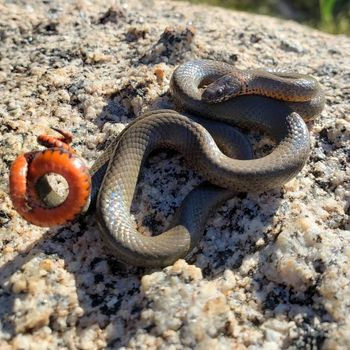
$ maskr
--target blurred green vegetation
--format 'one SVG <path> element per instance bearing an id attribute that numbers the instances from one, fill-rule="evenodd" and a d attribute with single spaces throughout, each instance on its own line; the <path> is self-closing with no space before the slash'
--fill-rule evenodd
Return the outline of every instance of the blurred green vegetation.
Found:
<path id="1" fill-rule="evenodd" d="M 299 22 L 324 31 L 336 34 L 342 33 L 350 36 L 350 0 L 262 0 L 188 0 L 193 3 L 204 3 L 216 6 L 220 6 L 243 11 L 247 11 L 262 14 L 275 16 L 283 18 L 295 20 Z"/>

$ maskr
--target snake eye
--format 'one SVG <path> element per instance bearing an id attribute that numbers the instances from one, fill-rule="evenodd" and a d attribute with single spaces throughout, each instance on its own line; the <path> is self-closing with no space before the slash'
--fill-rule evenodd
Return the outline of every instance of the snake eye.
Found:
<path id="1" fill-rule="evenodd" d="M 212 84 L 208 85 L 202 94 L 202 99 L 207 102 L 210 103 L 214 103 L 221 102 L 226 93 L 225 88 L 226 87 L 221 84 L 217 84 L 217 82 L 213 82 Z"/>
<path id="2" fill-rule="evenodd" d="M 223 88 L 219 88 L 217 91 L 218 95 L 222 95 L 224 92 Z"/>

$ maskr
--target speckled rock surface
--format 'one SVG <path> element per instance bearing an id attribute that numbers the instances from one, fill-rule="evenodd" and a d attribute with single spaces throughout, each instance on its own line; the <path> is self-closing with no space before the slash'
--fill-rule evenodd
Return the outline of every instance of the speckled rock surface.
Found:
<path id="1" fill-rule="evenodd" d="M 350 342 L 350 236 L 349 226 L 350 48 L 350 38 L 323 34 L 291 22 L 169 1 L 105 1 L 99 3 L 81 0 L 73 2 L 0 1 L 0 170 L 1 174 L 0 193 L 0 349 L 101 349 L 106 347 L 132 349 L 317 349 L 347 349 Z M 204 238 L 192 256 L 162 270 L 149 270 L 127 267 L 105 252 L 92 214 L 64 227 L 49 230 L 32 226 L 23 221 L 13 209 L 8 196 L 7 178 L 10 164 L 19 153 L 37 148 L 36 135 L 49 131 L 50 125 L 68 129 L 75 134 L 74 146 L 90 165 L 103 150 L 111 136 L 148 108 L 171 107 L 168 85 L 174 66 L 191 58 L 210 58 L 234 63 L 238 67 L 286 67 L 318 77 L 326 92 L 327 105 L 321 116 L 310 126 L 313 148 L 310 159 L 301 173 L 283 188 L 258 195 L 249 193 L 230 200 L 209 220 Z M 141 232 L 161 232 L 188 191 L 201 180 L 185 166 L 181 156 L 159 151 L 146 165 L 135 203 L 134 214 Z M 250 136 L 259 155 L 270 148 L 268 140 L 252 132 Z"/>

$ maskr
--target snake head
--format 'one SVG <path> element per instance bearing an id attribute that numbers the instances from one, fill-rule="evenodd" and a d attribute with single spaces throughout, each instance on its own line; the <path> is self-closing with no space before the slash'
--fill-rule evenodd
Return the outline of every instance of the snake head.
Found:
<path id="1" fill-rule="evenodd" d="M 242 93 L 242 83 L 240 79 L 236 76 L 231 74 L 228 74 L 221 77 L 210 84 L 206 87 L 202 94 L 202 100 L 208 103 L 217 103 L 225 101 L 234 97 Z"/>

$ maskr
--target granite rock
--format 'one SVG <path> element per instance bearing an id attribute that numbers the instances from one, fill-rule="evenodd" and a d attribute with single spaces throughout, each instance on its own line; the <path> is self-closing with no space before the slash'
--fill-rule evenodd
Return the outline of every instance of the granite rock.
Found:
<path id="1" fill-rule="evenodd" d="M 143 349 L 297 349 L 302 348 L 347 349 L 350 342 L 350 227 L 349 223 L 350 69 L 350 38 L 318 32 L 289 21 L 172 1 L 121 0 L 98 2 L 83 0 L 71 2 L 59 0 L 47 2 L 14 0 L 0 3 L 0 154 L 0 201 L 0 349 L 100 349 L 104 348 Z M 326 91 L 326 108 L 310 127 L 312 142 L 312 155 L 301 173 L 282 188 L 260 194 L 246 193 L 230 200 L 209 219 L 203 240 L 190 257 L 162 270 L 139 269 L 124 265 L 106 252 L 101 242 L 93 213 L 63 227 L 46 229 L 28 225 L 12 208 L 8 193 L 9 166 L 18 154 L 37 148 L 36 137 L 56 126 L 74 132 L 74 147 L 91 165 L 112 137 L 148 108 L 173 107 L 168 90 L 170 77 L 176 65 L 193 58 L 215 59 L 235 64 L 238 68 L 259 67 L 287 68 L 314 75 Z M 146 162 L 133 210 L 138 227 L 145 234 L 162 231 L 187 193 L 200 182 L 200 178 L 189 169 L 180 155 L 159 151 Z M 251 130 L 249 135 L 258 156 L 271 149 L 271 141 Z"/>

